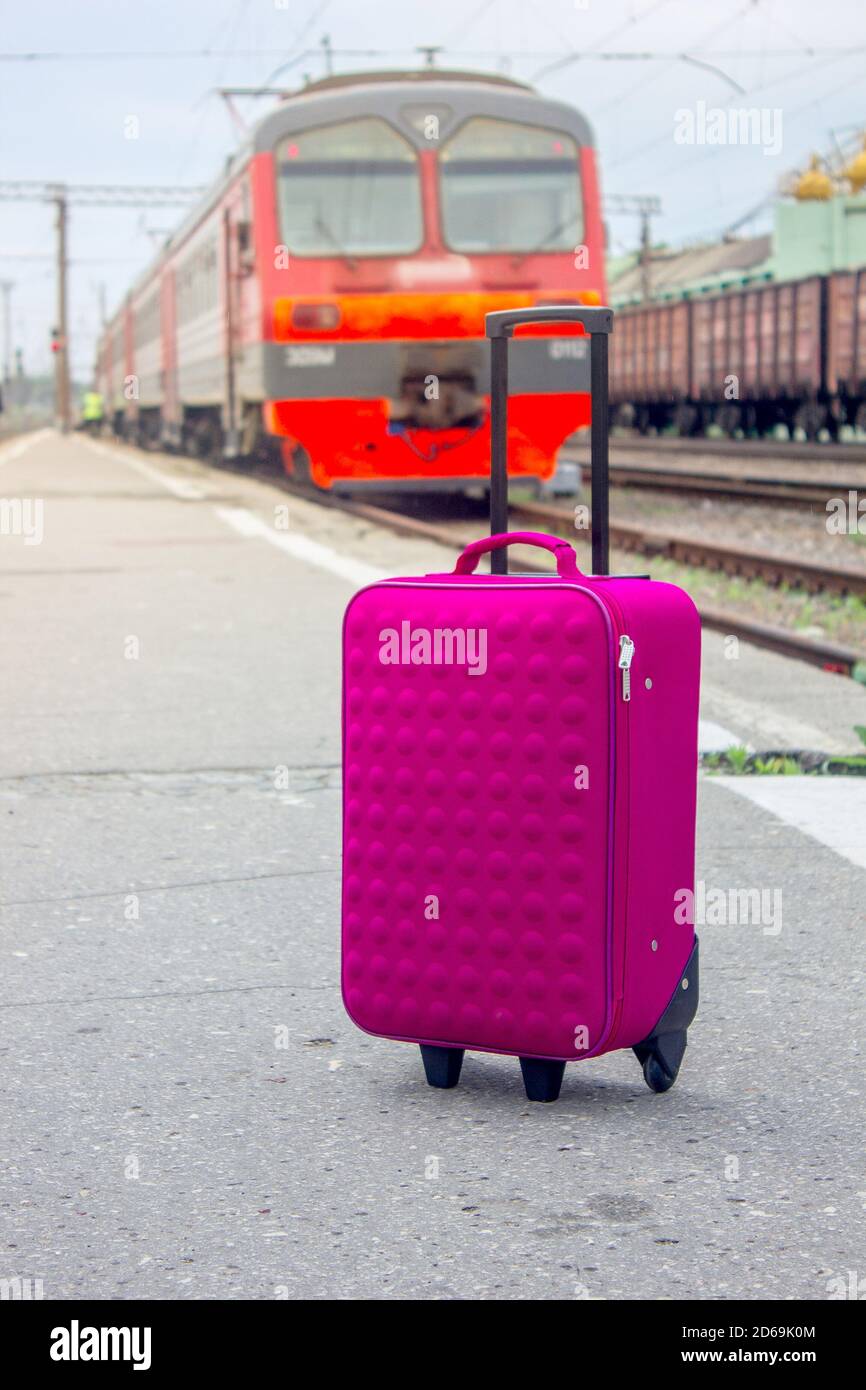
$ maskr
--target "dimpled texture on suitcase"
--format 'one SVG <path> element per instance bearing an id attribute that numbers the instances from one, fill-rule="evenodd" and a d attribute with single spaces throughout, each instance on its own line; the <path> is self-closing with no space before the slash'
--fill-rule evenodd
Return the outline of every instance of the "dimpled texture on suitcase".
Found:
<path id="1" fill-rule="evenodd" d="M 350 604 L 345 621 L 343 993 L 348 1012 L 362 1029 L 394 1038 L 545 1057 L 573 1058 L 598 1046 L 610 1024 L 609 840 L 612 834 L 611 712 L 615 707 L 615 676 L 610 619 L 603 605 L 584 589 L 510 578 L 498 586 L 488 577 L 485 582 L 381 584 L 360 592 Z M 404 635 L 406 622 L 412 632 L 475 632 L 474 666 L 409 660 L 388 634 Z"/>

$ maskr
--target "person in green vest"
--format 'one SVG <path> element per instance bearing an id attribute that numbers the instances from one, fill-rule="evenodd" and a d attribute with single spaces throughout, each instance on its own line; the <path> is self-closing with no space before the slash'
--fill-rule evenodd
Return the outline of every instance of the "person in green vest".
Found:
<path id="1" fill-rule="evenodd" d="M 84 427 L 90 434 L 98 434 L 103 420 L 103 399 L 99 391 L 88 391 L 84 393 L 82 408 L 82 419 Z"/>

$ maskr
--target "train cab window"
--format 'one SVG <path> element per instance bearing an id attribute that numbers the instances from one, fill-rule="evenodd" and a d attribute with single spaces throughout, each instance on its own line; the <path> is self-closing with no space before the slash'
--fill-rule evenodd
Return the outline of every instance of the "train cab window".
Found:
<path id="1" fill-rule="evenodd" d="M 563 132 L 487 118 L 469 119 L 443 148 L 440 158 L 441 201 L 445 241 L 451 249 L 468 254 L 506 252 L 526 253 L 570 251 L 583 240 L 583 221 L 577 144 Z"/>
<path id="2" fill-rule="evenodd" d="M 384 121 L 377 118 L 366 118 L 297 133 L 282 141 L 277 148 L 278 197 L 282 235 L 288 249 L 302 256 L 343 256 L 404 254 L 418 250 L 423 240 L 420 183 L 415 153 L 411 145 Z"/>

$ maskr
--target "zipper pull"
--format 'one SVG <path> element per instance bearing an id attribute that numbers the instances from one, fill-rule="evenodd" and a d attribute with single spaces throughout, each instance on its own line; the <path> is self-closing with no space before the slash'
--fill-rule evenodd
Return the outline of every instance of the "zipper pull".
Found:
<path id="1" fill-rule="evenodd" d="M 635 645 L 632 639 L 627 634 L 622 634 L 619 639 L 619 650 L 618 667 L 622 672 L 622 699 L 627 702 L 631 699 L 631 681 L 630 670 L 634 655 Z"/>

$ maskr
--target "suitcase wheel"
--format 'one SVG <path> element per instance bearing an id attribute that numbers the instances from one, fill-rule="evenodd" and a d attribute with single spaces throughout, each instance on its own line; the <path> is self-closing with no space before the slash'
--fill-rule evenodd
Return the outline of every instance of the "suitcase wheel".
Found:
<path id="1" fill-rule="evenodd" d="M 458 1084 L 464 1057 L 464 1049 L 425 1045 L 421 1044 L 420 1049 L 428 1084 L 433 1087 L 445 1089 L 453 1088 Z"/>
<path id="2" fill-rule="evenodd" d="M 695 937 L 693 949 L 668 1006 L 652 1033 L 632 1049 L 643 1069 L 644 1078 L 651 1090 L 658 1093 L 667 1091 L 674 1085 L 686 1050 L 688 1028 L 696 1015 L 699 993 L 699 942 Z"/>
<path id="3" fill-rule="evenodd" d="M 552 1102 L 558 1099 L 564 1074 L 565 1062 L 531 1057 L 521 1057 L 520 1062 L 527 1099 L 536 1102 Z"/>
<path id="4" fill-rule="evenodd" d="M 642 1065 L 645 1080 L 650 1089 L 657 1093 L 665 1092 L 674 1085 L 686 1047 L 687 1034 L 685 1029 L 679 1032 L 660 1035 L 654 1039 L 652 1045 L 642 1044 L 633 1049 Z"/>

